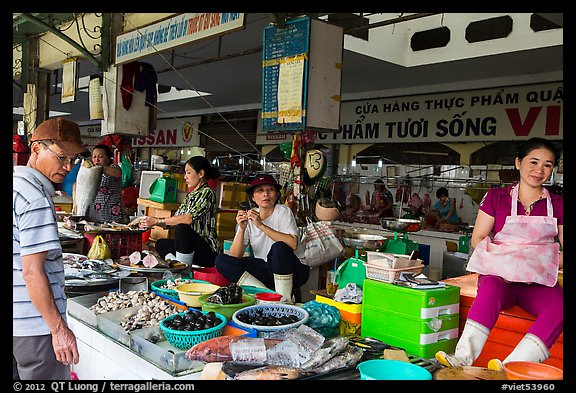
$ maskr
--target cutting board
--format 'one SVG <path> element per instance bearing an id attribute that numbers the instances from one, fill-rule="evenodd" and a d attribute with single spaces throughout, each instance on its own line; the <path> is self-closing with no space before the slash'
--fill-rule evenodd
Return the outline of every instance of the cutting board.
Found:
<path id="1" fill-rule="evenodd" d="M 439 370 L 434 373 L 434 380 L 507 380 L 507 377 L 504 371 L 496 371 L 481 367 L 469 366 L 464 366 L 462 367 L 446 367 Z"/>

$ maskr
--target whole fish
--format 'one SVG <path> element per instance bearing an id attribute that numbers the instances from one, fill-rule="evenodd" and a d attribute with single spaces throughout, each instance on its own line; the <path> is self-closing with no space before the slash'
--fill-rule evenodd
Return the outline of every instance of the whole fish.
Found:
<path id="1" fill-rule="evenodd" d="M 77 216 L 83 216 L 87 215 L 89 208 L 94 201 L 102 179 L 103 167 L 94 165 L 90 160 L 84 160 L 81 165 L 78 171 L 75 188 L 73 202 L 74 200 L 74 211 Z"/>
<path id="2" fill-rule="evenodd" d="M 313 352 L 310 358 L 306 362 L 301 365 L 301 368 L 305 370 L 309 370 L 317 367 L 321 365 L 346 349 L 350 340 L 346 337 L 339 336 L 328 340 L 324 343 L 322 347 Z"/>
<path id="3" fill-rule="evenodd" d="M 348 345 L 344 351 L 325 362 L 321 365 L 309 371 L 317 374 L 326 373 L 338 369 L 351 366 L 357 364 L 363 356 L 364 352 L 362 349 L 356 346 Z"/>
<path id="4" fill-rule="evenodd" d="M 222 363 L 221 371 L 229 378 L 232 379 L 238 374 L 242 372 L 266 366 L 266 363 L 258 363 L 239 361 L 226 361 Z"/>
<path id="5" fill-rule="evenodd" d="M 196 360 L 206 362 L 224 362 L 233 360 L 229 345 L 240 340 L 253 339 L 248 337 L 240 336 L 219 336 L 197 344 L 193 346 L 185 353 L 185 357 L 191 360 Z M 268 349 L 278 344 L 283 340 L 268 338 L 262 338 L 267 349 Z"/>
<path id="6" fill-rule="evenodd" d="M 268 365 L 256 368 L 240 372 L 235 375 L 233 379 L 238 380 L 292 380 L 311 374 L 299 368 L 280 365 Z"/>

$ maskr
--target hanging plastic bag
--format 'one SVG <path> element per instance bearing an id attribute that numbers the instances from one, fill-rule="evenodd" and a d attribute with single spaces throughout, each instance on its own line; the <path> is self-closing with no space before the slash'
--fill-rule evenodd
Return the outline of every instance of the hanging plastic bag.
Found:
<path id="1" fill-rule="evenodd" d="M 122 154 L 121 159 L 122 181 L 122 188 L 125 188 L 131 185 L 134 179 L 133 176 L 132 165 L 129 158 L 126 155 Z"/>
<path id="2" fill-rule="evenodd" d="M 97 235 L 95 238 L 87 255 L 89 259 L 94 259 L 103 260 L 111 258 L 111 252 L 107 244 L 101 235 Z"/>
<path id="3" fill-rule="evenodd" d="M 343 253 L 344 248 L 336 234 L 335 228 L 330 223 L 325 221 L 313 222 L 307 218 L 308 223 L 302 236 L 301 241 L 304 245 L 305 249 L 305 257 L 301 262 L 312 268 L 317 267 L 329 261 L 332 261 Z"/>

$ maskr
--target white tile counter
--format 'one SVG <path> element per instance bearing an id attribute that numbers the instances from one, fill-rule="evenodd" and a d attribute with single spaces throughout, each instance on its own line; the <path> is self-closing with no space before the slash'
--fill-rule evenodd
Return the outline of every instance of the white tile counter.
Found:
<path id="1" fill-rule="evenodd" d="M 176 374 L 168 373 L 150 362 L 144 359 L 127 347 L 102 334 L 102 333 L 72 316 L 67 315 L 68 324 L 76 336 L 79 352 L 80 360 L 78 364 L 72 366 L 72 370 L 77 374 L 80 380 L 199 380 L 202 372 L 181 372 Z"/>

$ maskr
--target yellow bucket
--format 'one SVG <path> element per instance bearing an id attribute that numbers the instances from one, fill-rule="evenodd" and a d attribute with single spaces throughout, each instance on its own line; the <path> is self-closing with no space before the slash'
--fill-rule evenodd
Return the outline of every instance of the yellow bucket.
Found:
<path id="1" fill-rule="evenodd" d="M 187 283 L 176 286 L 176 292 L 178 293 L 179 299 L 184 302 L 190 307 L 200 307 L 202 306 L 199 299 L 201 295 L 208 294 L 212 294 L 221 287 L 215 284 L 207 283 Z"/>

